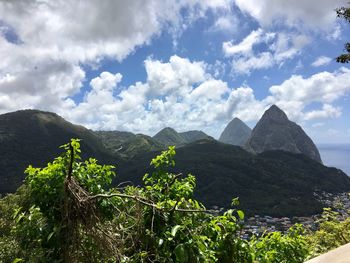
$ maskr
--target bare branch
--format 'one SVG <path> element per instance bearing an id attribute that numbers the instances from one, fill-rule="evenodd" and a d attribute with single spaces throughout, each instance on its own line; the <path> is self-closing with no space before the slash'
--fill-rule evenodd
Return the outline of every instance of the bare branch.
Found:
<path id="1" fill-rule="evenodd" d="M 70 143 L 69 146 L 70 156 L 70 160 L 67 173 L 67 178 L 70 182 L 72 174 L 72 170 L 74 158 L 74 149 L 72 145 L 72 143 Z"/>
<path id="2" fill-rule="evenodd" d="M 107 198 L 118 197 L 131 199 L 136 200 L 136 201 L 145 205 L 164 212 L 168 212 L 175 211 L 179 212 L 198 213 L 207 213 L 212 214 L 217 212 L 216 210 L 196 209 L 184 209 L 173 207 L 169 211 L 163 208 L 158 207 L 156 204 L 152 203 L 148 200 L 143 199 L 138 196 L 119 193 L 115 193 L 113 194 L 99 194 L 87 197 L 84 201 L 87 201 L 100 198 Z"/>

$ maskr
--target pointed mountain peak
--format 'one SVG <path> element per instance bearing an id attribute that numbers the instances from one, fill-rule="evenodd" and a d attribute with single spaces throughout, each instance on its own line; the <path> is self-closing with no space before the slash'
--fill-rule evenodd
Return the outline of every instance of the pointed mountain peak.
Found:
<path id="1" fill-rule="evenodd" d="M 183 145 L 185 142 L 184 138 L 176 131 L 173 128 L 168 127 L 164 128 L 155 135 L 152 137 L 161 143 L 167 146 L 174 145 L 178 146 L 179 145 Z"/>
<path id="2" fill-rule="evenodd" d="M 237 117 L 234 117 L 229 123 L 229 124 L 233 123 L 231 124 L 241 124 L 246 125 L 242 120 Z"/>
<path id="3" fill-rule="evenodd" d="M 183 132 L 178 132 L 172 128 L 168 127 L 167 127 L 165 128 L 164 128 L 155 135 L 152 137 L 156 140 L 166 146 L 174 145 L 176 146 L 180 146 L 200 140 L 213 140 L 213 138 L 202 131 L 198 130 L 194 130 Z"/>
<path id="4" fill-rule="evenodd" d="M 170 127 L 166 127 L 164 128 L 159 132 L 171 132 L 176 133 L 178 132 L 174 129 Z"/>
<path id="5" fill-rule="evenodd" d="M 180 134 L 185 140 L 187 143 L 191 143 L 200 140 L 214 140 L 213 138 L 202 131 L 200 130 L 189 130 L 191 131 L 181 132 Z"/>
<path id="6" fill-rule="evenodd" d="M 225 143 L 234 145 L 243 146 L 247 140 L 250 136 L 251 132 L 251 130 L 243 121 L 236 117 L 230 121 L 220 136 L 219 141 Z"/>
<path id="7" fill-rule="evenodd" d="M 178 134 L 178 132 L 174 129 L 170 127 L 166 127 L 162 129 L 158 132 L 158 133 L 153 136 L 154 137 L 164 134 Z"/>
<path id="8" fill-rule="evenodd" d="M 322 162 L 317 148 L 311 139 L 303 130 L 299 125 L 289 120 L 286 114 L 279 108 L 275 105 L 272 105 L 263 115 L 253 130 L 251 136 L 245 145 L 246 149 L 252 152 L 259 153 L 271 150 L 281 150 L 294 153 L 301 153 L 321 163 Z"/>
<path id="9" fill-rule="evenodd" d="M 273 106 L 272 104 L 268 110 L 275 111 L 282 111 L 277 105 L 273 104 Z"/>
<path id="10" fill-rule="evenodd" d="M 288 117 L 287 117 L 286 113 L 277 106 L 276 105 L 272 105 L 268 110 L 266 110 L 261 119 L 272 119 L 278 121 L 289 121 Z"/>

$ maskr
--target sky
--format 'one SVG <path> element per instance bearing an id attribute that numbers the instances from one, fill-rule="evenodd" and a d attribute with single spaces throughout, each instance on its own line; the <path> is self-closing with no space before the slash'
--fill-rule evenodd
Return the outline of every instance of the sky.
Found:
<path id="1" fill-rule="evenodd" d="M 316 143 L 350 143 L 350 65 L 336 63 L 335 58 L 344 51 L 344 45 L 350 38 L 350 24 L 336 17 L 335 8 L 347 5 L 348 0 L 316 0 L 300 1 L 266 0 L 102 0 L 69 0 L 0 0 L 0 114 L 23 109 L 37 109 L 54 112 L 74 123 L 83 125 L 94 130 L 120 130 L 153 135 L 164 127 L 170 126 L 178 131 L 201 130 L 217 138 L 231 118 L 238 117 L 253 128 L 266 109 L 274 103 L 285 111 L 291 120 L 300 124 Z"/>

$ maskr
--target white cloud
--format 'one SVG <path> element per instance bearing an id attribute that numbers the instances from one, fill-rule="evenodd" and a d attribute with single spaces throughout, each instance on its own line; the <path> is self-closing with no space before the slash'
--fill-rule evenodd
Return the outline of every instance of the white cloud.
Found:
<path id="1" fill-rule="evenodd" d="M 341 109 L 332 105 L 339 98 L 350 92 L 350 87 L 348 80 L 350 77 L 350 70 L 342 67 L 341 69 L 332 73 L 330 72 L 323 72 L 312 75 L 308 78 L 304 78 L 299 75 L 294 75 L 290 78 L 279 85 L 273 86 L 269 89 L 271 95 L 265 99 L 271 103 L 275 103 L 287 112 L 291 119 L 298 121 L 325 118 L 335 118 L 341 116 Z M 324 106 L 320 109 L 309 111 L 303 111 L 308 105 L 312 105 L 312 103 L 320 103 Z"/>
<path id="2" fill-rule="evenodd" d="M 272 44 L 271 49 L 272 50 L 273 50 L 276 63 L 283 63 L 285 60 L 294 58 L 296 55 L 300 54 L 301 50 L 308 44 L 310 43 L 310 39 L 307 36 L 303 35 L 299 35 L 291 33 L 283 33 L 283 32 L 276 35 L 278 36 L 276 41 Z"/>
<path id="3" fill-rule="evenodd" d="M 93 129 L 126 130 L 145 133 L 152 135 L 165 126 L 170 126 L 180 131 L 195 129 L 201 129 L 214 136 L 218 136 L 224 123 L 236 116 L 245 121 L 257 121 L 270 104 L 276 104 L 284 110 L 292 120 L 300 122 L 308 120 L 334 118 L 340 116 L 342 110 L 333 104 L 340 97 L 350 92 L 350 87 L 347 83 L 350 76 L 350 70 L 345 68 L 332 72 L 322 72 L 306 78 L 296 75 L 278 85 L 273 86 L 269 89 L 270 95 L 260 100 L 255 97 L 254 90 L 246 85 L 234 88 L 210 74 L 211 66 L 201 61 L 194 61 L 174 55 L 166 62 L 159 61 L 149 58 L 144 63 L 147 76 L 146 82 L 138 82 L 126 87 L 119 86 L 123 76 L 118 73 L 103 72 L 97 77 L 90 81 L 90 88 L 81 102 L 75 102 L 65 95 L 72 92 L 72 87 L 80 86 L 68 81 L 67 87 L 63 85 L 65 73 L 76 74 L 78 83 L 83 77 L 78 68 L 61 66 L 62 74 L 53 79 L 48 78 L 47 81 L 31 87 L 27 90 L 18 90 L 10 87 L 21 81 L 26 82 L 30 76 L 9 74 L 3 76 L 0 80 L 0 86 L 7 89 L 6 93 L 0 93 L 0 105 L 6 110 L 10 110 L 11 106 L 31 108 L 47 103 L 48 98 L 53 105 L 61 105 L 54 110 L 72 122 L 81 124 Z M 43 87 L 49 84 L 54 85 L 60 81 L 64 92 L 50 97 L 50 93 L 55 94 L 56 90 L 50 90 Z M 310 111 L 308 105 L 321 104 L 321 108 L 314 107 Z M 44 97 L 37 95 L 39 91 L 46 92 Z M 43 69 L 39 66 L 37 70 L 46 70 L 50 72 L 51 68 Z"/>
<path id="4" fill-rule="evenodd" d="M 267 52 L 264 52 L 257 55 L 258 56 L 246 57 L 241 57 L 232 61 L 232 67 L 234 71 L 234 73 L 243 74 L 249 74 L 253 70 L 271 68 L 274 64 L 274 59 L 271 53 Z"/>
<path id="5" fill-rule="evenodd" d="M 319 0 L 297 1 L 267 0 L 235 0 L 236 5 L 244 12 L 247 13 L 257 20 L 262 26 L 267 26 L 275 22 L 279 23 L 282 21 L 289 26 L 306 27 L 315 30 L 329 30 L 333 29 L 336 18 L 334 9 L 344 5 L 347 1 L 339 0 Z"/>
<path id="6" fill-rule="evenodd" d="M 209 29 L 208 31 L 214 31 L 212 32 L 219 31 L 223 32 L 225 33 L 234 34 L 239 30 L 239 26 L 240 22 L 236 15 L 231 12 L 230 13 L 221 15 L 222 14 L 219 14 L 214 23 Z"/>
<path id="7" fill-rule="evenodd" d="M 223 78 L 226 72 L 227 65 L 226 63 L 222 61 L 216 60 L 214 63 L 214 64 L 207 65 L 207 69 L 213 76 L 214 77 L 218 79 Z"/>
<path id="8" fill-rule="evenodd" d="M 345 68 L 332 72 L 322 72 L 306 78 L 296 75 L 278 85 L 273 86 L 269 89 L 270 95 L 260 100 L 255 97 L 254 90 L 246 85 L 232 89 L 224 82 L 215 78 L 207 72 L 210 68 L 206 63 L 194 61 L 174 55 L 166 62 L 150 59 L 145 60 L 147 79 L 144 83 L 138 82 L 128 87 L 119 87 L 122 75 L 104 72 L 90 82 L 91 90 L 86 95 L 84 101 L 78 104 L 71 104 L 70 108 L 62 109 L 60 113 L 72 121 L 85 125 L 93 129 L 109 129 L 126 130 L 145 133 L 152 135 L 165 126 L 170 126 L 180 131 L 195 129 L 201 129 L 214 136 L 218 136 L 223 125 L 236 116 L 245 121 L 257 121 L 270 105 L 276 104 L 284 110 L 292 120 L 301 123 L 305 121 L 338 118 L 341 114 L 341 108 L 334 105 L 335 101 L 342 96 L 350 92 L 350 87 L 345 80 L 350 78 L 350 70 Z M 322 107 L 315 107 L 314 104 L 320 104 Z"/>
<path id="9" fill-rule="evenodd" d="M 252 70 L 265 69 L 277 65 L 281 67 L 287 61 L 301 54 L 304 47 L 310 43 L 310 39 L 306 35 L 293 33 L 281 32 L 276 33 L 272 32 L 264 32 L 260 27 L 258 30 L 254 30 L 239 43 L 234 45 L 232 41 L 222 43 L 223 51 L 226 56 L 232 57 L 232 74 L 250 74 Z M 260 44 L 259 48 L 255 47 Z"/>
<path id="10" fill-rule="evenodd" d="M 223 50 L 225 55 L 227 56 L 231 56 L 237 54 L 248 54 L 252 52 L 253 45 L 257 44 L 257 43 L 261 42 L 261 37 L 263 32 L 262 29 L 257 29 L 259 30 L 254 30 L 239 43 L 237 44 L 233 44 L 232 41 L 223 43 Z"/>
<path id="11" fill-rule="evenodd" d="M 258 119 L 266 108 L 274 102 L 287 111 L 294 120 L 337 117 L 340 113 L 340 109 L 333 105 L 337 99 L 349 92 L 350 70 L 344 68 L 335 72 L 324 72 L 305 78 L 295 75 L 277 86 L 271 87 L 269 96 L 261 100 L 256 99 L 253 89 L 245 85 L 238 87 L 228 87 L 227 83 L 219 79 L 225 70 L 223 63 L 219 61 L 212 65 L 175 56 L 165 62 L 146 58 L 145 65 L 147 79 L 143 82 L 138 82 L 126 87 L 121 86 L 122 75 L 118 73 L 104 72 L 90 81 L 90 87 L 81 102 L 73 101 L 72 96 L 80 92 L 86 76 L 83 65 L 91 65 L 98 68 L 101 59 L 122 60 L 140 46 L 150 44 L 152 40 L 166 30 L 175 37 L 182 33 L 194 20 L 204 16 L 209 9 L 222 16 L 214 15 L 215 22 L 214 26 L 226 31 L 235 21 L 231 11 L 232 2 L 228 0 L 198 0 L 162 1 L 150 0 L 146 2 L 142 0 L 118 1 L 108 0 L 102 1 L 68 1 L 64 0 L 50 1 L 0 1 L 0 18 L 7 24 L 0 24 L 0 113 L 26 108 L 38 108 L 57 112 L 73 122 L 82 124 L 94 129 L 118 129 L 151 134 L 166 126 L 171 126 L 179 130 L 202 129 L 215 136 L 220 132 L 219 128 L 235 115 L 246 121 Z M 233 41 L 227 42 L 222 46 L 226 55 L 231 57 L 234 68 L 238 73 L 250 73 L 252 70 L 280 65 L 300 54 L 309 41 L 308 37 L 299 33 L 281 32 L 275 33 L 258 28 L 240 42 Z M 265 7 L 253 1 L 247 1 L 243 9 L 256 8 L 253 16 L 260 20 L 261 13 L 267 12 Z M 312 102 L 318 102 L 323 105 L 321 109 L 305 110 Z M 10 31 L 19 41 L 12 41 L 5 33 Z M 270 11 L 274 18 L 275 11 Z"/>
<path id="12" fill-rule="evenodd" d="M 205 63 L 201 62 L 195 62 L 191 63 L 188 59 L 182 58 L 175 55 L 170 58 L 169 63 L 164 63 L 160 61 L 154 60 L 149 59 L 145 61 L 145 66 L 147 74 L 147 81 L 150 85 L 151 91 L 154 95 L 165 95 L 169 92 L 173 91 L 179 87 L 183 86 L 184 87 L 190 86 L 196 83 L 203 82 L 206 78 L 205 73 L 206 67 Z"/>
<path id="13" fill-rule="evenodd" d="M 228 0 L 206 1 L 193 0 L 187 1 L 162 1 L 150 0 L 146 2 L 142 0 L 118 1 L 111 0 L 99 1 L 90 0 L 78 1 L 59 0 L 55 1 L 45 1 L 37 0 L 28 2 L 17 0 L 13 1 L 0 1 L 0 102 L 0 112 L 24 108 L 36 108 L 54 111 L 58 108 L 66 108 L 71 106 L 73 102 L 68 98 L 79 92 L 85 77 L 84 66 L 89 65 L 98 68 L 100 61 L 105 58 L 121 61 L 138 47 L 148 44 L 165 30 L 177 37 L 194 20 L 204 16 L 208 10 L 215 12 L 222 12 L 230 8 Z M 186 10 L 186 17 L 181 13 Z"/>
<path id="14" fill-rule="evenodd" d="M 324 66 L 329 64 L 332 60 L 330 57 L 325 56 L 321 56 L 317 58 L 311 65 L 311 66 L 316 67 Z"/>
<path id="15" fill-rule="evenodd" d="M 122 75 L 105 72 L 90 82 L 92 89 L 86 95 L 84 101 L 66 110 L 61 111 L 62 116 L 70 116 L 70 119 L 94 129 L 115 129 L 130 130 L 140 132 L 154 133 L 165 126 L 181 127 L 180 130 L 202 127 L 203 123 L 210 121 L 214 122 L 221 110 L 220 105 L 224 95 L 228 94 L 229 90 L 226 83 L 212 78 L 210 74 L 206 73 L 206 64 L 202 62 L 192 62 L 187 59 L 172 55 L 168 63 L 150 59 L 145 60 L 145 66 L 147 74 L 147 80 L 144 84 L 139 82 L 124 89 L 120 90 L 118 86 Z"/>
<path id="16" fill-rule="evenodd" d="M 344 67 L 339 70 L 332 73 L 326 71 L 315 74 L 308 78 L 304 78 L 299 75 L 292 75 L 292 77 L 285 81 L 280 85 L 276 86 L 272 86 L 269 90 L 274 98 L 279 101 L 302 101 L 306 103 L 316 102 L 329 103 L 333 102 L 350 91 L 350 86 L 348 81 L 350 77 L 350 69 L 344 68 Z"/>
<path id="17" fill-rule="evenodd" d="M 116 84 L 120 82 L 122 78 L 122 75 L 118 73 L 116 74 L 112 74 L 109 72 L 102 72 L 100 75 L 100 77 L 97 77 L 91 80 L 90 83 L 91 87 L 96 91 L 112 91 Z"/>
<path id="18" fill-rule="evenodd" d="M 337 40 L 341 38 L 341 27 L 338 23 L 334 28 L 333 32 L 331 32 L 331 34 L 327 37 L 332 40 Z"/>
<path id="19" fill-rule="evenodd" d="M 341 109 L 338 107 L 333 107 L 332 105 L 328 104 L 324 104 L 321 110 L 314 110 L 306 113 L 304 117 L 304 120 L 309 120 L 325 118 L 336 118 L 340 116 L 341 114 Z"/>
<path id="20" fill-rule="evenodd" d="M 67 109 L 62 109 L 59 113 L 74 122 L 82 124 L 94 129 L 112 129 L 127 130 L 152 134 L 167 126 L 173 127 L 180 131 L 192 129 L 203 129 L 212 134 L 218 134 L 218 127 L 222 125 L 222 121 L 226 122 L 231 119 L 234 114 L 247 120 L 256 119 L 263 109 L 261 107 L 252 114 L 250 110 L 259 108 L 259 102 L 255 100 L 253 89 L 246 87 L 241 87 L 237 89 L 230 89 L 225 82 L 214 78 L 207 71 L 208 65 L 202 62 L 191 61 L 177 56 L 172 56 L 167 63 L 150 59 L 145 60 L 145 66 L 147 74 L 147 81 L 143 83 L 139 82 L 122 89 L 118 86 L 122 75 L 104 72 L 90 82 L 91 90 L 85 96 L 84 100 L 78 104 L 73 104 Z"/>
<path id="21" fill-rule="evenodd" d="M 233 117 L 238 117 L 245 121 L 257 120 L 260 118 L 267 106 L 267 102 L 256 100 L 253 89 L 247 86 L 243 86 L 236 89 L 232 89 L 228 97 L 227 101 L 224 102 L 224 116 L 223 120 L 229 120 Z M 220 114 L 219 117 L 223 117 Z"/>

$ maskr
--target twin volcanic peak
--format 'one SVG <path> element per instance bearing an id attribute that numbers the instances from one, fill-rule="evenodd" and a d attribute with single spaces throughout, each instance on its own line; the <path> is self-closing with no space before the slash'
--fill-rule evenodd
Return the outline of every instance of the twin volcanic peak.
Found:
<path id="1" fill-rule="evenodd" d="M 219 140 L 221 142 L 228 144 L 240 146 L 243 146 L 249 138 L 251 134 L 252 131 L 250 127 L 249 127 L 242 121 L 238 118 L 234 118 L 225 128 L 221 134 Z"/>
<path id="2" fill-rule="evenodd" d="M 322 203 L 314 196 L 314 192 L 338 193 L 350 190 L 350 178 L 338 169 L 326 167 L 308 157 L 317 156 L 320 163 L 318 151 L 308 136 L 294 123 L 290 122 L 285 114 L 274 105 L 267 111 L 254 129 L 246 145 L 254 153 L 265 152 L 258 154 L 253 154 L 240 147 L 218 142 L 201 131 L 177 132 L 170 128 L 165 128 L 152 138 L 147 135 L 116 131 L 106 131 L 94 132 L 81 126 L 70 123 L 53 113 L 31 110 L 21 111 L 0 115 L 0 195 L 15 191 L 23 182 L 24 176 L 23 171 L 31 164 L 35 167 L 42 167 L 63 151 L 58 147 L 73 138 L 81 138 L 82 158 L 96 157 L 101 163 L 118 164 L 116 170 L 118 175 L 114 184 L 130 181 L 135 185 L 140 184 L 143 174 L 152 172 L 148 162 L 158 154 L 154 152 L 166 148 L 165 144 L 178 146 L 174 171 L 185 174 L 192 173 L 197 177 L 196 197 L 207 206 L 229 207 L 233 196 L 239 196 L 243 209 L 249 214 L 267 214 L 279 216 L 306 215 L 322 212 Z M 304 154 L 292 154 L 286 151 L 293 151 Z M 285 151 L 268 151 L 281 149 Z M 232 123 L 241 123 L 236 120 Z"/>
<path id="3" fill-rule="evenodd" d="M 272 105 L 263 115 L 253 130 L 251 135 L 243 147 L 249 151 L 255 153 L 259 153 L 271 150 L 281 150 L 289 152 L 303 154 L 316 161 L 322 163 L 318 149 L 310 138 L 299 125 L 289 120 L 286 114 L 279 108 L 275 105 Z"/>

